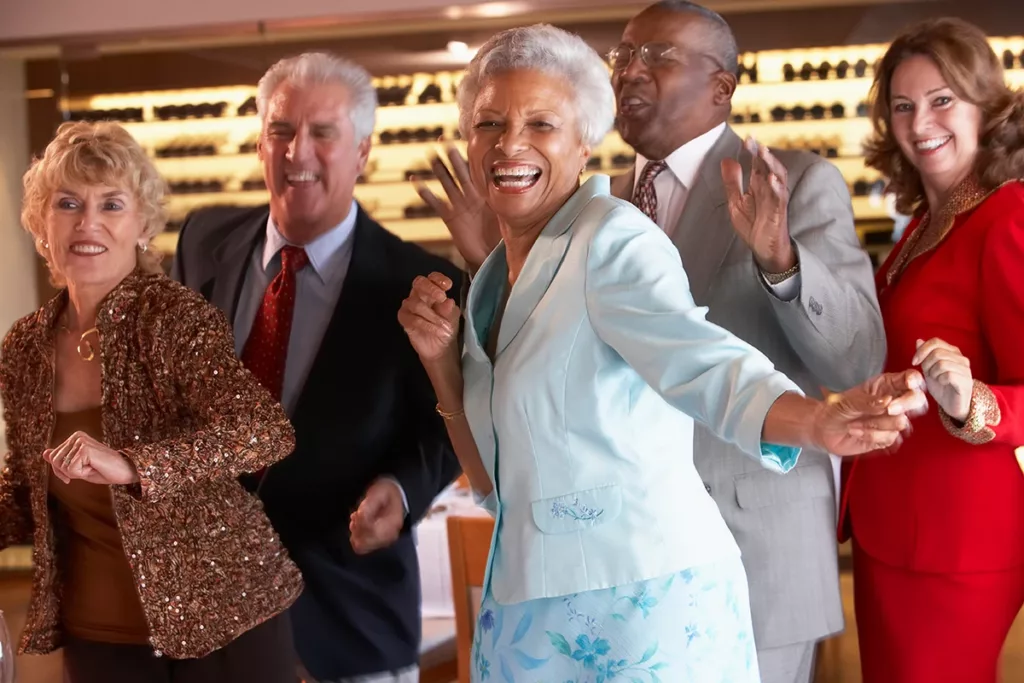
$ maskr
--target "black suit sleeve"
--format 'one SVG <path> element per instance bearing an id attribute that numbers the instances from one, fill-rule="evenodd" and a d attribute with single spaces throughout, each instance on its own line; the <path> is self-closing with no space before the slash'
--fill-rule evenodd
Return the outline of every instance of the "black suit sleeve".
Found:
<path id="1" fill-rule="evenodd" d="M 194 214 L 190 213 L 186 218 L 179 230 L 174 259 L 171 267 L 170 274 L 170 278 L 182 284 L 187 284 L 186 279 L 184 252 L 184 247 L 186 230 L 193 218 Z"/>
<path id="2" fill-rule="evenodd" d="M 411 366 L 406 374 L 404 398 L 406 402 L 405 410 L 415 431 L 415 446 L 411 452 L 396 454 L 395 469 L 391 473 L 403 488 L 409 506 L 408 525 L 413 525 L 425 515 L 434 498 L 460 475 L 460 467 L 449 439 L 444 421 L 436 411 L 437 399 L 426 373 L 414 353 L 410 353 Z M 461 274 L 453 267 L 442 270 L 453 280 L 453 291 L 458 292 L 461 287 Z"/>

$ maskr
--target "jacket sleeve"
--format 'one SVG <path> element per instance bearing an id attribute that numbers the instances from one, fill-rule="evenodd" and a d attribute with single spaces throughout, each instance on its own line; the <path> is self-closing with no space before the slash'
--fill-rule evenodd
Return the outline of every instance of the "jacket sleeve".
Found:
<path id="1" fill-rule="evenodd" d="M 13 408 L 15 402 L 12 393 L 16 385 L 14 375 L 17 362 L 12 356 L 14 330 L 5 341 L 0 359 L 0 392 L 2 396 L 5 427 L 5 438 L 8 448 L 3 468 L 0 472 L 0 548 L 31 543 L 33 532 L 33 521 L 31 511 L 30 490 L 25 454 L 20 448 L 18 416 Z"/>
<path id="2" fill-rule="evenodd" d="M 800 450 L 761 444 L 761 433 L 767 412 L 781 394 L 788 392 L 802 393 L 794 383 L 776 370 L 769 359 L 739 338 L 706 320 L 707 308 L 695 306 L 679 254 L 665 234 L 629 207 L 618 206 L 595 232 L 589 247 L 586 280 L 586 300 L 589 319 L 599 337 L 614 350 L 668 403 L 710 428 L 719 438 L 734 444 L 768 468 L 784 472 L 795 466 Z"/>
<path id="3" fill-rule="evenodd" d="M 1019 348 L 1024 335 L 1024 279 L 1020 276 L 1024 260 L 1024 204 L 1018 202 L 1005 212 L 999 221 L 987 230 L 977 275 L 980 283 L 981 308 L 978 312 L 989 353 L 994 360 L 995 375 L 990 384 L 975 379 L 969 415 L 963 425 L 957 424 L 940 409 L 940 416 L 949 433 L 969 443 L 978 444 L 997 442 L 1016 448 L 1024 445 L 1024 357 Z"/>
<path id="4" fill-rule="evenodd" d="M 789 230 L 797 251 L 800 267 L 799 293 L 792 300 L 784 301 L 764 288 L 789 343 L 819 382 L 834 390 L 846 390 L 881 372 L 886 352 L 885 335 L 870 262 L 856 234 L 849 192 L 840 173 L 832 164 L 822 160 L 811 164 L 794 186 L 788 208 Z"/>
<path id="5" fill-rule="evenodd" d="M 163 367 L 158 370 L 170 376 L 183 410 L 191 416 L 194 431 L 177 438 L 126 448 L 122 452 L 137 468 L 141 481 L 141 498 L 154 501 L 198 481 L 218 478 L 233 479 L 243 473 L 257 471 L 289 455 L 294 447 L 294 431 L 282 408 L 235 357 L 231 331 L 222 313 L 193 292 L 181 289 L 182 294 L 175 304 L 143 316 L 144 324 L 158 351 L 153 357 L 163 359 Z"/>
<path id="6" fill-rule="evenodd" d="M 418 359 L 409 349 L 404 391 L 405 410 L 410 419 L 410 427 L 415 433 L 415 439 L 402 442 L 411 445 L 402 452 L 394 454 L 388 473 L 399 483 L 406 500 L 409 524 L 413 525 L 423 518 L 435 498 L 460 475 L 460 468 L 442 419 L 436 411 L 437 399 L 426 373 Z M 459 292 L 461 285 L 459 273 L 452 268 L 445 272 L 453 279 L 453 291 Z"/>

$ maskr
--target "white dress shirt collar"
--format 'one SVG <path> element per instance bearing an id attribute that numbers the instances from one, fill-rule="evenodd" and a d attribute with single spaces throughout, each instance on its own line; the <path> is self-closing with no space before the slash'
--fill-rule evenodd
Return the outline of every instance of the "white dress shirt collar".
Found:
<path id="1" fill-rule="evenodd" d="M 311 266 L 325 285 L 331 274 L 333 262 L 351 243 L 358 212 L 357 202 L 353 200 L 350 210 L 341 223 L 306 245 L 305 249 Z M 267 220 L 266 236 L 262 258 L 262 266 L 265 271 L 273 258 L 282 248 L 290 244 L 280 233 L 271 215 Z"/>
<path id="2" fill-rule="evenodd" d="M 726 128 L 726 123 L 723 122 L 705 133 L 691 140 L 675 150 L 664 159 L 668 168 L 676 178 L 687 190 L 692 189 L 696 177 L 707 154 L 717 141 Z M 644 167 L 648 160 L 639 153 L 636 156 L 634 179 L 634 194 Z"/>

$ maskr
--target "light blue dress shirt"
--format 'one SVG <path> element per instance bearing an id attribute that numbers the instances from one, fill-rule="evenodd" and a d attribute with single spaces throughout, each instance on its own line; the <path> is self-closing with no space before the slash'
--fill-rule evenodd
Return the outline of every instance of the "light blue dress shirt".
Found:
<path id="1" fill-rule="evenodd" d="M 321 343 L 336 308 L 352 257 L 357 206 L 354 200 L 349 212 L 341 223 L 305 246 L 310 264 L 296 274 L 296 297 L 283 381 L 281 402 L 288 415 L 292 416 Z M 271 216 L 268 220 L 262 247 L 255 249 L 246 273 L 234 323 L 236 353 L 241 356 L 268 286 L 281 270 L 280 250 L 290 243 L 280 234 Z"/>

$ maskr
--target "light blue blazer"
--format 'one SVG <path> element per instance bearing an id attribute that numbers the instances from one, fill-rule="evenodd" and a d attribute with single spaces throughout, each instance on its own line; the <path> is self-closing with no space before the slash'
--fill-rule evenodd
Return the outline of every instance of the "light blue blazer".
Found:
<path id="1" fill-rule="evenodd" d="M 766 412 L 781 393 L 801 391 L 754 348 L 706 320 L 706 309 L 694 305 L 678 252 L 665 234 L 633 205 L 610 196 L 607 175 L 590 178 L 553 217 L 533 246 L 509 297 L 498 335 L 496 359 L 493 366 L 484 350 L 489 330 L 508 281 L 504 244 L 491 253 L 474 279 L 468 295 L 463 360 L 465 413 L 495 489 L 483 502 L 497 518 L 487 577 L 493 597 L 500 603 L 555 597 L 650 579 L 740 553 L 692 463 L 693 420 L 698 420 L 769 468 L 785 473 L 795 464 L 800 450 L 763 445 L 760 438 Z"/>

